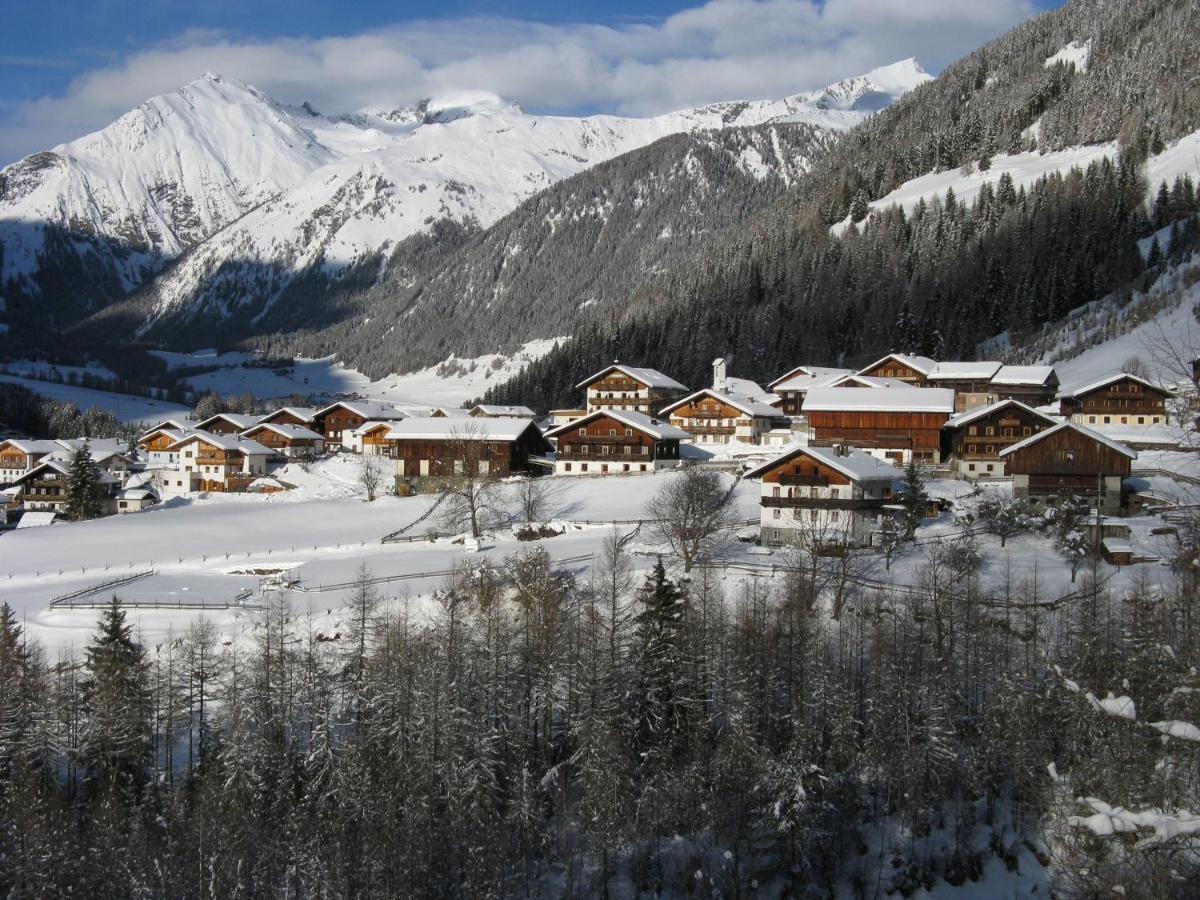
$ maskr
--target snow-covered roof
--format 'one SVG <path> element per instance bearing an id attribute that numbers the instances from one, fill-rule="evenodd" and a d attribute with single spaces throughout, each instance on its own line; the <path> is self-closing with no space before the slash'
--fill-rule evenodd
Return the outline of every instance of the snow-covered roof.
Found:
<path id="1" fill-rule="evenodd" d="M 953 380 L 963 379 L 984 380 L 990 379 L 1001 369 L 1001 363 L 993 361 L 945 361 L 936 363 L 933 370 L 926 376 L 931 380 L 940 380 L 944 379 Z"/>
<path id="2" fill-rule="evenodd" d="M 1055 366 L 1029 365 L 1002 365 L 998 371 L 991 378 L 992 384 L 1011 385 L 1022 385 L 1043 386 L 1055 376 Z"/>
<path id="3" fill-rule="evenodd" d="M 0 448 L 8 446 L 28 455 L 44 455 L 56 452 L 61 446 L 54 441 L 46 440 L 7 439 L 0 442 Z"/>
<path id="4" fill-rule="evenodd" d="M 137 487 L 133 488 L 127 488 L 119 492 L 118 496 L 120 499 L 131 500 L 158 499 L 157 494 L 152 490 L 142 487 Z"/>
<path id="5" fill-rule="evenodd" d="M 139 444 L 149 440 L 155 436 L 160 434 L 164 434 L 174 442 L 176 442 L 193 433 L 193 429 L 178 429 L 164 426 L 160 426 L 141 434 L 137 440 Z"/>
<path id="6" fill-rule="evenodd" d="M 274 411 L 259 418 L 258 421 L 262 423 L 275 416 L 283 414 L 289 414 L 305 422 L 311 422 L 315 420 L 317 413 L 316 408 L 312 407 L 290 406 L 284 406 Z"/>
<path id="7" fill-rule="evenodd" d="M 748 471 L 744 477 L 751 479 L 759 478 L 781 465 L 785 464 L 799 455 L 805 455 L 834 469 L 854 481 L 880 481 L 891 482 L 897 479 L 899 473 L 894 465 L 884 462 L 864 451 L 852 449 L 840 455 L 834 447 L 820 447 L 809 445 L 793 448 L 774 458 Z"/>
<path id="8" fill-rule="evenodd" d="M 344 408 L 365 419 L 372 420 L 387 420 L 392 421 L 405 418 L 414 414 L 410 411 L 401 410 L 391 404 L 379 401 L 352 400 L 342 400 L 331 404 L 317 411 L 316 416 L 322 416 L 336 408 Z"/>
<path id="9" fill-rule="evenodd" d="M 533 417 L 537 414 L 527 406 L 519 405 L 508 406 L 502 405 L 479 404 L 471 408 L 469 414 L 477 413 L 483 416 L 500 417 Z"/>
<path id="10" fill-rule="evenodd" d="M 537 430 L 532 419 L 519 417 L 478 417 L 467 420 L 460 418 L 427 417 L 405 419 L 394 423 L 386 436 L 387 440 L 419 439 L 464 441 L 468 440 L 515 441 L 529 429 Z"/>
<path id="11" fill-rule="evenodd" d="M 809 390 L 804 405 L 804 412 L 861 410 L 866 411 L 884 411 L 954 413 L 954 391 L 943 388 L 896 387 L 886 389 L 855 387 L 826 387 Z"/>
<path id="12" fill-rule="evenodd" d="M 704 388 L 660 410 L 659 416 L 669 416 L 671 412 L 688 403 L 702 397 L 709 397 L 734 407 L 752 417 L 760 417 L 773 418 L 780 415 L 777 409 L 763 402 L 730 392 L 719 391 L 712 388 Z"/>
<path id="13" fill-rule="evenodd" d="M 249 435 L 260 430 L 269 430 L 291 440 L 323 440 L 323 435 L 302 425 L 261 422 L 246 430 L 243 435 Z"/>
<path id="14" fill-rule="evenodd" d="M 870 376 L 853 373 L 835 377 L 827 386 L 834 387 L 854 386 L 875 388 L 911 387 L 910 383 L 898 379 L 876 376 Z"/>
<path id="15" fill-rule="evenodd" d="M 1024 449 L 1044 439 L 1065 429 L 1072 429 L 1089 438 L 1107 446 L 1115 451 L 1132 459 L 1137 459 L 1136 451 L 1093 430 L 1069 421 L 1067 421 L 1037 433 L 1019 442 L 1001 450 L 998 455 L 1003 457 Z"/>
<path id="16" fill-rule="evenodd" d="M 55 522 L 56 513 L 52 511 L 27 511 L 21 517 L 16 526 L 19 529 L 33 527 L 39 527 L 51 525 Z"/>
<path id="17" fill-rule="evenodd" d="M 22 482 L 33 477 L 38 473 L 48 469 L 54 471 L 63 476 L 68 475 L 70 470 L 68 461 L 49 457 L 43 460 L 20 475 L 15 481 Z"/>
<path id="18" fill-rule="evenodd" d="M 360 437 L 382 428 L 390 429 L 394 425 L 396 420 L 388 420 L 384 421 L 378 420 L 368 420 L 355 428 L 350 432 L 352 436 Z"/>
<path id="19" fill-rule="evenodd" d="M 816 377 L 841 374 L 849 374 L 851 370 L 828 367 L 801 365 L 795 367 L 766 385 L 769 390 L 779 390 L 783 383 L 799 376 Z"/>
<path id="20" fill-rule="evenodd" d="M 239 431 L 245 430 L 258 422 L 260 417 L 254 415 L 230 413 L 218 413 L 198 423 L 195 428 L 206 431 L 208 426 L 218 421 L 224 421 L 234 426 Z"/>
<path id="21" fill-rule="evenodd" d="M 1008 406 L 1015 406 L 1054 425 L 1055 420 L 1019 401 L 1012 399 L 1005 399 L 996 402 L 954 415 L 946 423 L 944 427 L 949 428 L 960 428 L 970 423 L 986 417 Z"/>
<path id="22" fill-rule="evenodd" d="M 766 403 L 770 403 L 779 399 L 776 394 L 762 388 L 758 383 L 753 380 L 735 377 L 726 377 L 724 386 L 722 390 L 727 393 Z"/>
<path id="23" fill-rule="evenodd" d="M 546 432 L 547 437 L 556 436 L 569 429 L 576 429 L 601 416 L 606 416 L 629 427 L 647 434 L 658 439 L 672 439 L 685 440 L 691 438 L 691 434 L 656 417 L 651 417 L 641 413 L 625 410 L 598 410 L 571 422 L 557 426 Z"/>
<path id="24" fill-rule="evenodd" d="M 198 431 L 190 434 L 170 446 L 167 450 L 174 450 L 194 441 L 200 441 L 223 450 L 239 452 L 246 455 L 274 455 L 275 451 L 253 440 L 238 434 L 215 434 L 208 432 Z"/>
<path id="25" fill-rule="evenodd" d="M 1127 380 L 1133 381 L 1143 386 L 1165 394 L 1171 397 L 1172 393 L 1168 389 L 1139 376 L 1124 372 L 1114 372 L 1100 379 L 1079 386 L 1066 389 L 1060 392 L 1060 397 L 1078 397 L 1106 387 L 1118 381 Z"/>
<path id="26" fill-rule="evenodd" d="M 618 371 L 650 387 L 654 387 L 687 391 L 685 386 L 659 371 L 651 368 L 635 367 L 614 363 L 598 372 L 576 385 L 577 389 L 585 388 L 598 379 L 614 371 Z"/>
<path id="27" fill-rule="evenodd" d="M 146 434 L 161 428 L 169 428 L 177 430 L 191 430 L 194 426 L 189 419 L 182 417 L 165 417 L 155 421 L 148 431 L 143 433 Z"/>
<path id="28" fill-rule="evenodd" d="M 839 371 L 820 374 L 798 374 L 780 382 L 776 382 L 773 386 L 776 391 L 785 391 L 804 392 L 812 388 L 829 386 L 851 374 Z"/>
<path id="29" fill-rule="evenodd" d="M 900 353 L 889 353 L 857 371 L 863 373 L 878 366 L 888 360 L 893 359 L 923 375 L 928 375 L 936 365 L 935 361 L 929 357 Z"/>

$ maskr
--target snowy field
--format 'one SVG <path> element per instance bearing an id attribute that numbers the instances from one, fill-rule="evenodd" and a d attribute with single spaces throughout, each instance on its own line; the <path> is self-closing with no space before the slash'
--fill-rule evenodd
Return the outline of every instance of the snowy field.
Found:
<path id="1" fill-rule="evenodd" d="M 277 476 L 297 489 L 274 495 L 222 495 L 169 502 L 139 513 L 82 523 L 12 531 L 0 536 L 0 593 L 50 652 L 82 650 L 99 614 L 95 608 L 50 608 L 51 599 L 146 570 L 155 573 L 114 589 L 122 599 L 159 608 L 131 608 L 130 615 L 151 646 L 203 614 L 216 625 L 225 643 L 245 636 L 255 617 L 254 607 L 263 601 L 261 577 L 277 570 L 296 570 L 302 588 L 289 595 L 298 613 L 312 613 L 315 628 L 336 634 L 347 592 L 343 586 L 364 562 L 374 577 L 393 578 L 379 589 L 395 603 L 406 601 L 417 618 L 432 614 L 431 593 L 445 584 L 448 570 L 466 561 L 495 560 L 534 545 L 517 541 L 509 524 L 487 533 L 480 554 L 468 554 L 452 537 L 382 545 L 380 538 L 419 519 L 435 500 L 430 495 L 363 502 L 357 483 L 358 458 L 343 455 L 308 467 L 290 465 Z M 551 479 L 547 518 L 568 524 L 563 534 L 540 542 L 550 556 L 583 579 L 613 520 L 641 518 L 646 500 L 672 475 L 661 473 L 650 476 Z M 994 537 L 980 538 L 985 558 L 984 583 L 998 589 L 1005 583 L 1047 598 L 1071 591 L 1069 570 L 1043 536 L 1024 535 L 1011 538 L 1002 550 Z M 888 573 L 877 556 L 864 577 L 901 585 L 914 583 L 935 538 L 956 539 L 962 532 L 949 511 L 921 527 L 917 546 L 905 546 Z M 740 583 L 789 562 L 786 550 L 769 551 L 734 542 L 723 552 L 721 577 L 729 600 L 736 599 Z M 951 497 L 963 508 L 975 502 L 979 487 L 959 481 L 934 481 L 929 486 L 933 495 Z M 735 517 L 741 521 L 757 519 L 758 483 L 741 482 L 735 491 Z M 1131 518 L 1135 544 L 1148 554 L 1164 554 L 1170 549 L 1149 531 L 1158 520 Z M 1118 570 L 1103 565 L 1115 590 L 1143 573 L 1155 580 L 1167 574 L 1161 565 L 1150 563 Z M 649 568 L 658 549 L 647 528 L 630 542 L 641 569 Z M 440 527 L 435 514 L 412 531 L 421 537 Z M 114 590 L 105 588 L 78 603 L 103 602 Z M 1009 484 L 998 483 L 982 489 L 1009 492 Z M 242 592 L 249 592 L 243 606 L 233 603 Z M 622 534 L 636 526 L 621 523 Z"/>
<path id="2" fill-rule="evenodd" d="M 174 403 L 131 395 L 90 389 L 70 385 L 27 379 L 9 375 L 0 375 L 0 384 L 17 384 L 27 388 L 35 393 L 53 400 L 73 403 L 82 410 L 93 407 L 109 410 L 122 422 L 151 421 L 170 416 L 190 413 L 190 409 Z"/>
<path id="3" fill-rule="evenodd" d="M 465 359 L 451 358 L 438 365 L 401 375 L 392 375 L 374 382 L 361 373 L 334 361 L 332 357 L 314 360 L 298 359 L 294 368 L 282 374 L 274 370 L 246 364 L 254 360 L 253 355 L 239 352 L 219 353 L 213 350 L 200 350 L 190 353 L 153 351 L 172 368 L 220 366 L 219 370 L 183 379 L 198 391 L 209 390 L 225 396 L 249 392 L 260 398 L 270 399 L 312 395 L 325 396 L 354 393 L 366 398 L 408 405 L 458 406 L 483 394 L 488 388 L 514 377 L 527 365 L 551 350 L 558 339 L 532 340 L 511 355 L 491 354 Z"/>

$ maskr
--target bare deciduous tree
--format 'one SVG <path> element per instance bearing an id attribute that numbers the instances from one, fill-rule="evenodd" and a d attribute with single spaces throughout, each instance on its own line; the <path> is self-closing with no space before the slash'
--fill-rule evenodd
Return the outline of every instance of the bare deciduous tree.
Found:
<path id="1" fill-rule="evenodd" d="M 710 556 L 729 540 L 732 521 L 730 502 L 731 490 L 725 487 L 717 473 L 688 466 L 668 479 L 645 507 L 646 517 L 655 520 L 653 530 L 683 563 L 685 572 L 689 572 L 697 560 Z"/>
<path id="2" fill-rule="evenodd" d="M 361 466 L 359 482 L 366 492 L 366 502 L 373 502 L 376 498 L 379 490 L 386 476 L 386 462 L 384 458 L 378 455 L 364 454 L 361 459 Z"/>
<path id="3" fill-rule="evenodd" d="M 453 430 L 448 449 L 447 464 L 450 471 L 442 478 L 441 487 L 446 496 L 442 504 L 441 517 L 444 525 L 453 530 L 468 530 L 473 538 L 481 536 L 484 520 L 496 514 L 497 480 L 493 469 L 486 429 L 476 420 L 468 420 Z"/>

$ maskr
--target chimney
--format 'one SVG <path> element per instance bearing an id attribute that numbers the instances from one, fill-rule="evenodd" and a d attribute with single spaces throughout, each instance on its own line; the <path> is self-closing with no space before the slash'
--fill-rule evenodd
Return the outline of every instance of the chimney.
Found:
<path id="1" fill-rule="evenodd" d="M 713 389 L 717 391 L 724 391 L 726 387 L 726 362 L 723 357 L 719 357 L 713 361 Z"/>

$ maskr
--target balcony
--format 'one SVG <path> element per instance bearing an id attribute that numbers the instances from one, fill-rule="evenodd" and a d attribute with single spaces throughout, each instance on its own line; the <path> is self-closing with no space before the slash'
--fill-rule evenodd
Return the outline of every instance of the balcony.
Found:
<path id="1" fill-rule="evenodd" d="M 779 484 L 792 486 L 829 487 L 829 480 L 826 476 L 812 475 L 802 475 L 785 473 L 779 476 Z"/>
<path id="2" fill-rule="evenodd" d="M 761 500 L 761 506 L 768 508 L 814 509 L 835 510 L 876 510 L 882 508 L 885 501 L 881 498 L 817 498 L 797 496 L 793 497 L 783 497 L 763 496 Z"/>

